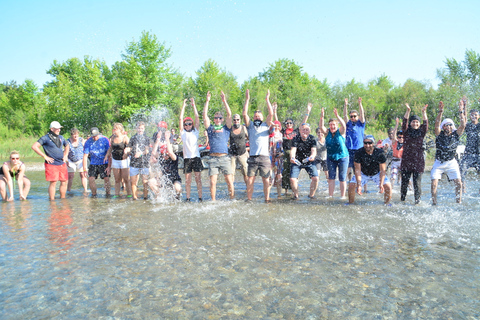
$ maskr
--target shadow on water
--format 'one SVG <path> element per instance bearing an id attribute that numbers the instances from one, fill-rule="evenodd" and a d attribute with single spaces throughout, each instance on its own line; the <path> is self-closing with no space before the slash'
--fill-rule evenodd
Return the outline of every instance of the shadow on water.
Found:
<path id="1" fill-rule="evenodd" d="M 414 207 L 411 193 L 406 204 L 399 204 L 398 188 L 394 192 L 392 207 L 382 206 L 382 195 L 372 192 L 358 198 L 356 205 L 346 207 L 341 199 L 326 200 L 326 183 L 321 181 L 316 200 L 307 199 L 308 180 L 301 177 L 301 199 L 295 202 L 287 198 L 277 199 L 274 191 L 272 204 L 264 204 L 259 180 L 252 203 L 245 203 L 245 188 L 241 178 L 236 178 L 236 201 L 159 203 L 153 201 L 83 197 L 78 190 L 64 200 L 46 201 L 47 188 L 41 172 L 32 172 L 32 195 L 27 202 L 1 203 L 0 228 L 0 318 L 5 319 L 32 318 L 179 318 L 184 319 L 225 318 L 350 318 L 369 319 L 428 318 L 476 319 L 480 317 L 479 285 L 480 227 L 478 194 L 467 194 L 462 205 L 453 204 L 453 186 L 443 182 L 439 189 L 439 206 L 433 207 L 428 204 L 429 191 L 428 178 L 424 178 L 422 204 Z M 227 199 L 227 193 L 223 179 L 219 179 L 219 199 Z M 204 173 L 204 192 L 208 200 L 207 178 Z"/>

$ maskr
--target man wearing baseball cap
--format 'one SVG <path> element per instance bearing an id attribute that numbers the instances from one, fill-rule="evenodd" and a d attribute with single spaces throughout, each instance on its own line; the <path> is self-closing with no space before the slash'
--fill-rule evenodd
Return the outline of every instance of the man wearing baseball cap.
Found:
<path id="1" fill-rule="evenodd" d="M 50 183 L 48 188 L 49 200 L 55 200 L 56 186 L 57 181 L 60 181 L 60 187 L 59 189 L 61 198 L 65 198 L 66 194 L 68 179 L 68 172 L 66 164 L 67 159 L 68 159 L 69 145 L 60 133 L 62 127 L 58 121 L 53 121 L 50 125 L 50 131 L 31 146 L 32 150 L 45 159 L 45 172 L 46 180 Z M 40 147 L 43 147 L 44 152 L 41 151 Z"/>
<path id="2" fill-rule="evenodd" d="M 375 148 L 375 138 L 371 135 L 366 135 L 363 140 L 363 147 L 357 150 L 354 156 L 354 175 L 350 182 L 348 192 L 349 204 L 353 203 L 355 199 L 355 193 L 362 194 L 362 188 L 367 182 L 371 181 L 378 185 L 379 189 L 379 193 L 384 193 L 384 201 L 385 205 L 388 205 L 391 199 L 392 190 L 390 182 L 386 174 L 386 157 L 383 149 Z"/>

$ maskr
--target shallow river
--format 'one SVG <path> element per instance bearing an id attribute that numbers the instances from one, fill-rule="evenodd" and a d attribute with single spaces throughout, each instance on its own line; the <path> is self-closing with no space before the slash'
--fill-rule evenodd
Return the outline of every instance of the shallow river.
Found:
<path id="1" fill-rule="evenodd" d="M 472 182 L 462 205 L 454 204 L 454 186 L 444 181 L 439 185 L 439 206 L 429 206 L 429 173 L 424 175 L 422 204 L 413 206 L 413 195 L 409 193 L 406 204 L 399 204 L 398 185 L 394 192 L 392 208 L 382 206 L 383 196 L 373 192 L 357 198 L 357 205 L 346 207 L 341 199 L 325 200 L 327 184 L 321 180 L 317 200 L 307 199 L 309 181 L 301 177 L 301 200 L 277 199 L 273 191 L 273 203 L 265 204 L 262 198 L 260 180 L 257 178 L 253 203 L 245 203 L 245 186 L 238 176 L 236 182 L 236 201 L 225 200 L 170 204 L 105 198 L 103 189 L 99 190 L 100 197 L 95 199 L 82 196 L 78 182 L 73 187 L 77 189 L 64 200 L 48 201 L 43 172 L 27 172 L 33 183 L 28 202 L 0 203 L 0 319 L 11 319 L 271 319 L 480 319 L 480 208 L 478 192 L 480 183 Z M 222 177 L 217 198 L 225 199 L 227 195 Z M 204 198 L 209 199 L 207 178 L 204 171 Z"/>

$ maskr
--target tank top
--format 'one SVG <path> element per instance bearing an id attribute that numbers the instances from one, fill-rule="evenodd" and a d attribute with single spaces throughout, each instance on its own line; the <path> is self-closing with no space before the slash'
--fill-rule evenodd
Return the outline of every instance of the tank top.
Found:
<path id="1" fill-rule="evenodd" d="M 238 135 L 234 134 L 233 130 L 231 131 L 230 136 L 230 148 L 229 153 L 232 155 L 238 156 L 239 155 L 243 155 L 246 151 L 246 138 L 245 129 L 243 125 L 241 126 L 242 130 L 241 131 Z"/>
<path id="2" fill-rule="evenodd" d="M 18 177 L 20 169 L 24 164 L 23 162 L 20 162 L 19 169 L 14 172 L 13 173 L 12 168 L 9 167 L 8 173 L 9 171 L 10 175 L 10 176 L 16 179 L 18 179 Z M 1 167 L 0 168 L 0 175 L 3 175 L 3 171 Z M 5 164 L 3 165 L 7 164 L 8 167 L 8 161 L 3 163 Z"/>
<path id="3" fill-rule="evenodd" d="M 345 142 L 345 137 L 343 137 L 337 129 L 335 136 L 333 135 L 332 134 L 330 130 L 329 129 L 326 139 L 327 157 L 331 159 L 331 160 L 338 161 L 338 160 L 348 156 L 348 151 Z"/>
<path id="4" fill-rule="evenodd" d="M 112 140 L 112 158 L 115 160 L 123 160 L 124 150 L 126 148 L 125 137 L 124 137 L 122 142 L 118 143 L 113 142 L 114 140 L 113 138 Z"/>
<path id="5" fill-rule="evenodd" d="M 398 149 L 399 144 L 398 141 L 395 141 L 392 146 L 393 157 L 396 158 L 401 159 L 403 155 L 403 143 Z"/>
<path id="6" fill-rule="evenodd" d="M 68 160 L 72 162 L 77 162 L 83 159 L 83 148 L 84 150 L 83 143 L 83 138 L 79 137 L 78 141 L 78 145 L 75 147 L 74 147 L 72 142 L 69 137 L 69 139 L 67 141 L 70 147 L 68 156 Z"/>

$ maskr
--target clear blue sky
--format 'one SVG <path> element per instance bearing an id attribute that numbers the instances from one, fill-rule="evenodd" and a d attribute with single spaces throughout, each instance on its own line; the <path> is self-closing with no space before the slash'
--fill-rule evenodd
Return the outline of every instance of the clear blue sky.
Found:
<path id="1" fill-rule="evenodd" d="M 46 72 L 54 60 L 63 61 L 73 57 L 82 58 L 86 55 L 103 60 L 109 65 L 120 60 L 127 43 L 139 39 L 143 30 L 152 32 L 173 51 L 168 62 L 187 76 L 193 76 L 205 61 L 210 58 L 235 76 L 240 83 L 264 70 L 272 63 L 281 58 L 294 59 L 309 74 L 321 79 L 327 79 L 330 84 L 355 79 L 364 83 L 383 74 L 389 76 L 395 84 L 403 84 L 408 78 L 437 84 L 436 69 L 444 66 L 445 58 L 454 58 L 462 62 L 466 48 L 480 53 L 480 1 L 367 1 L 300 1 L 282 1 L 247 0 L 241 1 L 150 1 L 146 0 L 128 1 L 105 1 L 99 0 L 61 1 L 0 0 L 0 83 L 16 80 L 20 84 L 30 78 L 39 86 L 52 79 Z"/>

